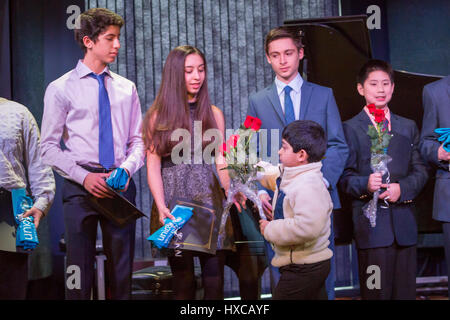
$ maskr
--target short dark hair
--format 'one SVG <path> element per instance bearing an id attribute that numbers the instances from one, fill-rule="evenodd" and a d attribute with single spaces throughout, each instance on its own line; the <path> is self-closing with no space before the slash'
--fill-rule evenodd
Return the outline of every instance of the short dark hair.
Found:
<path id="1" fill-rule="evenodd" d="M 109 26 L 114 25 L 120 28 L 124 25 L 124 21 L 121 16 L 107 9 L 103 8 L 93 8 L 86 11 L 80 15 L 80 28 L 76 28 L 74 31 L 75 39 L 85 53 L 87 52 L 87 48 L 85 46 L 83 42 L 83 37 L 87 36 L 95 43 L 97 40 L 99 35 L 106 30 Z"/>
<path id="2" fill-rule="evenodd" d="M 287 141 L 296 153 L 303 149 L 308 155 L 308 162 L 318 162 L 322 160 L 327 148 L 327 141 L 324 130 L 318 123 L 310 120 L 297 120 L 288 124 L 282 131 L 282 138 Z"/>
<path id="3" fill-rule="evenodd" d="M 288 38 L 292 39 L 295 45 L 298 49 L 299 50 L 304 47 L 303 43 L 302 42 L 302 33 L 301 31 L 295 32 L 285 27 L 278 27 L 268 31 L 270 32 L 266 35 L 265 42 L 264 47 L 265 45 L 265 51 L 268 56 L 269 52 L 269 44 L 273 41 L 284 38 Z"/>
<path id="4" fill-rule="evenodd" d="M 376 71 L 383 71 L 387 73 L 392 83 L 394 83 L 394 72 L 390 64 L 382 60 L 373 59 L 368 61 L 361 67 L 361 68 L 357 76 L 357 83 L 363 85 L 366 80 L 371 72 Z"/>

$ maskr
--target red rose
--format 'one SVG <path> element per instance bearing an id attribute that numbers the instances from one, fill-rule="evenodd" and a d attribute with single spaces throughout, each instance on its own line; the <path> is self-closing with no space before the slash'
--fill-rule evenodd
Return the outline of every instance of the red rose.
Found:
<path id="1" fill-rule="evenodd" d="M 252 123 L 251 128 L 252 130 L 257 131 L 259 130 L 262 124 L 262 121 L 258 118 L 255 117 Z"/>
<path id="2" fill-rule="evenodd" d="M 371 104 L 367 105 L 367 107 L 369 111 L 370 114 L 374 114 L 375 110 L 376 110 L 376 108 L 375 104 Z"/>
<path id="3" fill-rule="evenodd" d="M 247 116 L 247 117 L 244 122 L 244 124 L 243 124 L 245 128 L 249 129 L 251 127 L 254 117 L 250 116 Z"/>
<path id="4" fill-rule="evenodd" d="M 382 123 L 385 119 L 385 115 L 384 110 L 378 109 L 377 108 L 374 112 L 375 122 L 378 123 Z"/>
<path id="5" fill-rule="evenodd" d="M 223 143 L 221 147 L 220 146 L 220 151 L 224 157 L 226 157 L 226 153 L 230 152 L 229 151 L 229 149 L 227 143 Z"/>
<path id="6" fill-rule="evenodd" d="M 259 118 L 254 117 L 250 116 L 247 116 L 247 117 L 243 124 L 246 129 L 250 129 L 256 131 L 257 131 L 260 129 L 262 122 Z"/>
<path id="7" fill-rule="evenodd" d="M 233 148 L 235 148 L 237 145 L 238 141 L 240 137 L 239 135 L 235 134 L 233 136 L 232 134 L 227 142 L 228 146 L 229 145 Z"/>

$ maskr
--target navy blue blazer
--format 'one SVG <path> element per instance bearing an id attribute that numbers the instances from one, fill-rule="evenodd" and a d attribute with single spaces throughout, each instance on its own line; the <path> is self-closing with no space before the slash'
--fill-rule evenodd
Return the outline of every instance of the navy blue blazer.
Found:
<path id="1" fill-rule="evenodd" d="M 361 249 L 391 246 L 395 240 L 399 245 L 408 246 L 416 244 L 418 231 L 416 221 L 414 200 L 423 188 L 428 178 L 428 173 L 426 165 L 419 152 L 419 133 L 415 122 L 391 113 L 391 121 L 392 135 L 387 153 L 393 159 L 388 165 L 391 183 L 400 183 L 401 195 L 397 203 L 389 203 L 389 208 L 385 209 L 380 207 L 381 199 L 378 204 L 376 226 L 371 228 L 368 218 L 363 215 L 362 208 L 373 196 L 367 189 L 368 178 L 372 172 L 370 165 L 370 152 L 371 142 L 367 134 L 368 126 L 372 123 L 363 109 L 359 114 L 347 121 L 343 125 L 350 152 L 344 172 L 339 182 L 340 188 L 352 198 L 352 212 L 354 236 L 357 247 Z"/>
<path id="2" fill-rule="evenodd" d="M 348 148 L 343 131 L 341 120 L 337 105 L 331 88 L 324 87 L 304 80 L 301 89 L 300 113 L 299 120 L 311 120 L 316 122 L 322 126 L 325 131 L 328 140 L 327 149 L 323 163 L 322 171 L 325 178 L 330 184 L 329 190 L 333 201 L 334 209 L 340 208 L 340 204 L 336 186 L 340 176 L 342 174 L 348 154 Z M 275 83 L 258 92 L 250 96 L 249 101 L 249 107 L 247 111 L 247 115 L 257 117 L 262 120 L 262 124 L 261 129 L 279 129 L 278 135 L 279 147 L 281 147 L 281 134 L 283 129 L 286 125 L 285 119 L 278 95 Z M 270 154 L 271 136 L 268 132 L 267 142 L 268 150 L 263 147 L 259 150 L 263 157 Z"/>
<path id="3" fill-rule="evenodd" d="M 450 128 L 450 75 L 442 79 L 431 83 L 425 86 L 423 90 L 423 98 L 424 114 L 421 134 L 420 149 L 422 155 L 426 161 L 437 169 L 434 193 L 433 208 L 433 219 L 440 221 L 450 222 L 450 181 L 449 162 L 439 161 L 437 157 L 439 147 L 441 143 L 437 141 L 437 134 L 433 133 L 435 128 Z"/>

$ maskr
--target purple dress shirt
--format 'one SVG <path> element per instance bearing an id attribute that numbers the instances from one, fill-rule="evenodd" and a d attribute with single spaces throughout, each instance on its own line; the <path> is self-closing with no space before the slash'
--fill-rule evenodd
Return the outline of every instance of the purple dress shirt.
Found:
<path id="1" fill-rule="evenodd" d="M 81 165 L 100 167 L 99 162 L 99 101 L 98 96 L 99 92 L 97 80 L 89 76 L 92 71 L 80 60 L 75 68 L 49 84 L 46 90 L 44 98 L 44 111 L 41 132 L 41 153 L 44 162 L 52 167 L 65 178 L 70 179 L 82 185 L 88 173 Z M 132 176 L 143 165 L 145 154 L 141 133 L 142 116 L 140 104 L 136 88 L 133 82 L 111 71 L 106 67 L 102 73 L 106 71 L 105 83 L 111 106 L 111 117 L 113 133 L 115 161 L 114 167 L 126 168 Z M 62 138 L 66 149 L 61 149 L 60 142 Z"/>

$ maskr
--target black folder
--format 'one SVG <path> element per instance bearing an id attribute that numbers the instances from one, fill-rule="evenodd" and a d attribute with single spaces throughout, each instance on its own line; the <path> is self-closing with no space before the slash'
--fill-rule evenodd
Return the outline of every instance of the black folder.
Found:
<path id="1" fill-rule="evenodd" d="M 115 224 L 120 227 L 123 227 L 129 223 L 142 217 L 148 217 L 137 208 L 123 196 L 118 192 L 108 186 L 109 190 L 113 192 L 113 198 L 98 198 L 90 194 L 88 196 L 89 201 L 92 206 L 100 213 L 109 219 Z"/>
<path id="2" fill-rule="evenodd" d="M 202 252 L 212 254 L 216 253 L 219 229 L 222 215 L 209 205 L 202 202 L 179 198 L 169 204 L 171 210 L 177 205 L 187 206 L 193 208 L 193 215 L 179 231 L 182 235 L 181 239 L 177 241 L 175 236 L 169 244 L 169 248 L 174 249 L 181 249 Z"/>

